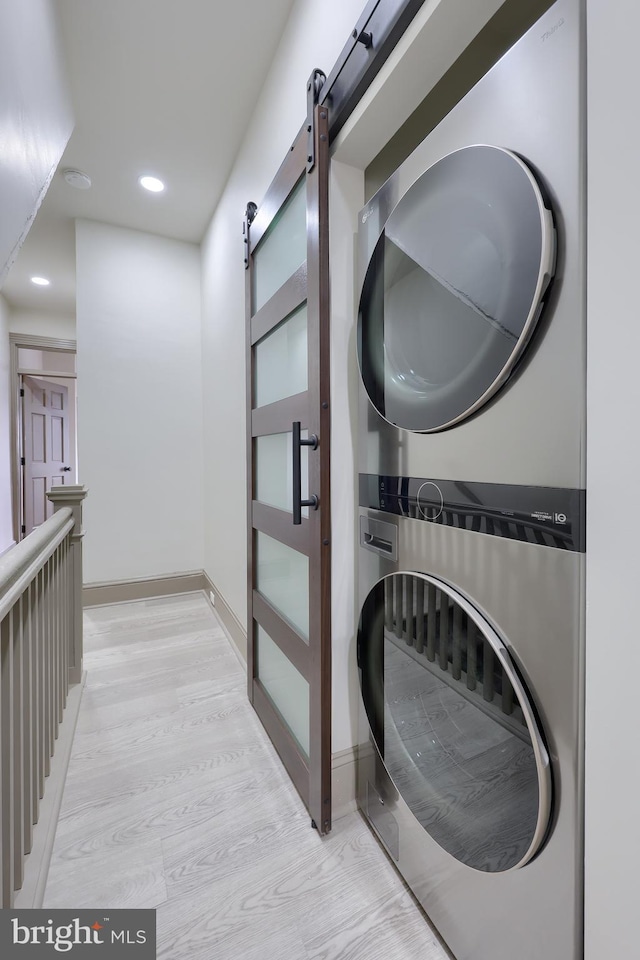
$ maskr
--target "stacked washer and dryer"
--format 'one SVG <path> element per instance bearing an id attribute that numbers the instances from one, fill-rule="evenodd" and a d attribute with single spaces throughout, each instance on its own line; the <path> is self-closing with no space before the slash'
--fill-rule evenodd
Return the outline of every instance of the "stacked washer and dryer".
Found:
<path id="1" fill-rule="evenodd" d="M 578 960 L 582 955 L 584 565 L 585 561 L 585 330 L 583 13 L 581 0 L 559 0 L 437 126 L 364 208 L 359 217 L 359 283 L 358 354 L 361 376 L 359 455 L 359 589 L 358 662 L 362 693 L 358 785 L 359 806 L 457 960 Z"/>

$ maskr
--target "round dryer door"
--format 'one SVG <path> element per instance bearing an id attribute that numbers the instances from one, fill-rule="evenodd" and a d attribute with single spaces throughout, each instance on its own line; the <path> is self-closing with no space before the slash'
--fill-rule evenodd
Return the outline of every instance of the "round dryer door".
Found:
<path id="1" fill-rule="evenodd" d="M 371 402 L 388 422 L 413 431 L 430 432 L 450 427 L 471 415 L 494 395 L 514 370 L 535 328 L 555 266 L 555 231 L 552 217 L 532 172 L 516 154 L 496 146 L 478 145 L 457 150 L 435 163 L 410 187 L 388 217 L 367 268 L 359 307 L 358 352 L 361 374 Z"/>
<path id="2" fill-rule="evenodd" d="M 544 841 L 551 817 L 551 775 L 549 758 L 530 700 L 505 645 L 490 624 L 467 599 L 445 582 L 425 574 L 397 573 L 385 577 L 376 584 L 363 605 L 358 632 L 358 653 L 361 687 L 372 740 L 397 791 L 428 834 L 453 857 L 472 868 L 487 872 L 500 872 L 522 866 L 532 859 Z"/>

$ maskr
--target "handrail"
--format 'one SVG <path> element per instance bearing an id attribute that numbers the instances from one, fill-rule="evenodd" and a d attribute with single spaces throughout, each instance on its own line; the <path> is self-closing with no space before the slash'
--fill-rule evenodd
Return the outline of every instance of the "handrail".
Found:
<path id="1" fill-rule="evenodd" d="M 51 556 L 67 534 L 74 526 L 73 511 L 68 507 L 64 507 L 35 529 L 24 539 L 0 558 L 0 620 L 3 619 L 27 586 Z"/>
<path id="2" fill-rule="evenodd" d="M 70 694 L 78 705 L 82 678 L 82 504 L 87 491 L 80 485 L 59 485 L 46 493 L 55 513 L 0 558 L 0 908 L 13 908 L 17 892 L 25 905 L 35 906 L 42 887 L 39 878 L 45 876 L 50 847 L 47 840 L 55 826 L 57 786 L 63 780 L 69 753 L 60 750 L 60 742 L 71 743 L 69 732 L 75 725 L 74 714 L 67 709 Z M 53 791 L 46 786 L 53 781 Z"/>

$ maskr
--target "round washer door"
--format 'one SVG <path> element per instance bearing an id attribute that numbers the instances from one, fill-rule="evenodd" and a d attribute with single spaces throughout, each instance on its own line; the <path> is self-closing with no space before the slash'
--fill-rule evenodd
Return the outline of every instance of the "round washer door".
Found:
<path id="1" fill-rule="evenodd" d="M 469 867 L 486 872 L 500 872 L 523 866 L 535 856 L 545 839 L 550 824 L 552 792 L 550 762 L 534 709 L 507 649 L 492 626 L 465 597 L 448 584 L 430 575 L 409 572 L 387 575 L 374 586 L 363 605 L 358 632 L 358 655 L 361 689 L 373 743 L 394 786 L 424 829 L 444 850 Z"/>
<path id="2" fill-rule="evenodd" d="M 370 400 L 382 416 L 392 424 L 417 432 L 436 432 L 460 422 L 486 403 L 508 379 L 527 345 L 541 313 L 544 297 L 555 269 L 556 240 L 553 219 L 532 171 L 516 154 L 497 146 L 479 145 L 459 149 L 436 162 L 409 188 L 388 218 L 368 264 L 361 295 L 358 323 L 358 353 L 361 375 Z"/>

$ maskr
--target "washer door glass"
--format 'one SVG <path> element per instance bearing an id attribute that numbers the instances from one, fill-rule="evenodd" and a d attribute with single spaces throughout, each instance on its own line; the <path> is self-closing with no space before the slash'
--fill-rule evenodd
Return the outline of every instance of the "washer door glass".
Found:
<path id="1" fill-rule="evenodd" d="M 369 262 L 361 295 L 358 329 L 358 353 L 363 383 L 374 406 L 388 422 L 414 431 L 429 432 L 452 426 L 478 409 L 506 382 L 527 344 L 541 312 L 544 297 L 555 268 L 555 232 L 552 218 L 533 174 L 517 155 L 498 147 L 479 145 L 461 149 L 436 162 L 411 186 L 389 216 Z"/>
<path id="2" fill-rule="evenodd" d="M 522 866 L 533 857 L 545 839 L 551 815 L 551 775 L 549 757 L 530 701 L 509 654 L 496 632 L 468 600 L 447 584 L 429 575 L 399 572 L 383 578 L 371 591 L 362 609 L 358 635 L 358 652 L 361 687 L 373 742 L 394 785 L 418 821 L 440 846 L 462 863 L 484 872 L 499 872 Z"/>

